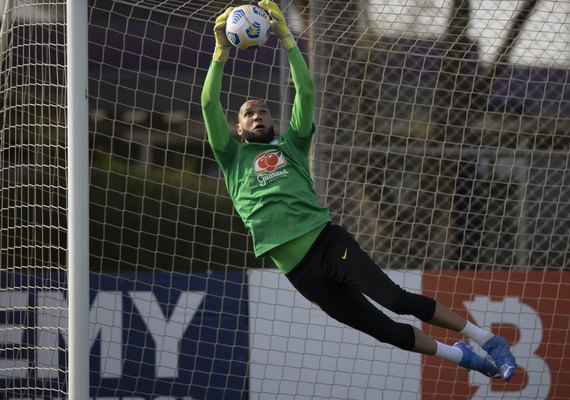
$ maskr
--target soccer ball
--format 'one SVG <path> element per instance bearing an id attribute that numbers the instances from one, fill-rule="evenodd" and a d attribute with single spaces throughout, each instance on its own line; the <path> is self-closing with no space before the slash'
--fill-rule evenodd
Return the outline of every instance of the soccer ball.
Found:
<path id="1" fill-rule="evenodd" d="M 255 48 L 264 45 L 268 39 L 271 31 L 270 19 L 268 15 L 262 8 L 252 5 L 243 5 L 233 9 L 229 15 L 226 24 L 226 36 L 233 46 L 239 49 L 246 49 Z"/>

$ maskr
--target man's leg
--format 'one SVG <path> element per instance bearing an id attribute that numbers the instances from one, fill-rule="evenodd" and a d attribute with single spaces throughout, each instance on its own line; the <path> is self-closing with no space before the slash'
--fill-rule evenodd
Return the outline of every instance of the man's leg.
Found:
<path id="1" fill-rule="evenodd" d="M 509 380 L 514 374 L 516 363 L 509 349 L 505 339 L 475 325 L 443 305 L 428 297 L 406 291 L 392 281 L 385 273 L 361 248 L 351 235 L 342 227 L 332 226 L 331 230 L 335 237 L 334 245 L 329 248 L 330 261 L 326 267 L 329 277 L 347 286 L 356 291 L 364 293 L 379 304 L 398 314 L 405 315 L 412 315 L 425 322 L 457 332 L 472 340 L 487 351 L 499 368 L 504 380 Z M 419 344 L 422 353 L 438 355 L 451 361 L 456 360 L 458 353 L 449 347 L 441 344 L 438 352 L 433 349 L 438 347 L 428 340 L 424 343 L 420 335 Z M 465 351 L 466 346 L 459 344 L 465 354 L 470 348 Z M 476 364 L 481 364 L 481 360 L 477 360 Z M 465 360 L 460 365 L 465 366 Z"/>

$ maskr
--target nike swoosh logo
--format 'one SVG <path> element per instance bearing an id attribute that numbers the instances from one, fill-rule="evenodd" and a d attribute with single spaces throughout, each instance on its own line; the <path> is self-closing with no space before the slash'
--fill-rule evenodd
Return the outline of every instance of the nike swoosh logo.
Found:
<path id="1" fill-rule="evenodd" d="M 341 259 L 344 260 L 347 258 L 347 251 L 348 249 L 346 248 L 344 253 L 342 257 L 341 255 Z"/>

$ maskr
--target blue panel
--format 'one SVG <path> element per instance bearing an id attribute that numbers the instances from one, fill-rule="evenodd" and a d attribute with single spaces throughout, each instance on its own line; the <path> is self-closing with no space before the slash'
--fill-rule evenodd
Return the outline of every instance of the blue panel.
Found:
<path id="1" fill-rule="evenodd" d="M 245 273 L 215 273 L 207 274 L 153 273 L 149 272 L 114 275 L 91 274 L 91 291 L 90 295 L 92 324 L 96 309 L 98 322 L 97 339 L 92 342 L 90 362 L 90 394 L 92 398 L 182 399 L 248 399 L 247 372 L 248 354 L 247 287 Z M 63 373 L 46 379 L 37 379 L 34 366 L 37 356 L 32 349 L 38 337 L 31 333 L 39 331 L 36 324 L 38 311 L 16 313 L 10 304 L 0 304 L 0 325 L 26 326 L 19 345 L 0 343 L 0 357 L 25 362 L 31 367 L 25 379 L 0 379 L 0 399 L 34 398 L 38 399 L 59 398 L 65 390 Z M 29 308 L 38 302 L 43 293 L 58 291 L 61 301 L 65 303 L 65 293 L 53 277 L 33 277 L 0 273 L 0 288 L 21 288 L 17 298 L 26 298 Z M 176 339 L 180 351 L 160 353 L 160 357 L 166 357 L 176 366 L 157 378 L 159 359 L 153 334 L 146 324 L 150 316 L 167 327 L 175 311 L 188 321 L 178 324 L 182 335 L 167 332 L 164 336 Z M 122 354 L 110 354 L 111 358 L 118 360 L 118 373 L 110 377 L 103 374 L 110 361 L 102 351 L 102 331 L 109 333 L 116 312 L 120 313 L 118 328 L 122 336 Z M 142 315 L 139 309 L 141 300 L 158 307 L 152 316 Z M 194 309 L 176 309 L 181 296 L 194 299 Z M 116 300 L 116 309 L 102 305 L 94 306 L 93 302 L 105 296 Z M 50 367 L 65 370 L 65 353 L 60 351 Z M 66 337 L 60 333 L 57 345 L 65 348 Z"/>

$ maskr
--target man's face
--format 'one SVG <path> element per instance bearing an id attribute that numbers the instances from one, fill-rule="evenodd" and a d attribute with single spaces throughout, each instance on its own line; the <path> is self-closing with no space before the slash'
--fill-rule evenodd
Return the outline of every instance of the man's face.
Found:
<path id="1" fill-rule="evenodd" d="M 270 112 L 265 103 L 259 100 L 248 100 L 240 108 L 238 116 L 238 122 L 236 126 L 237 133 L 248 142 L 268 143 L 273 140 L 275 135 L 274 131 L 273 122 Z"/>

